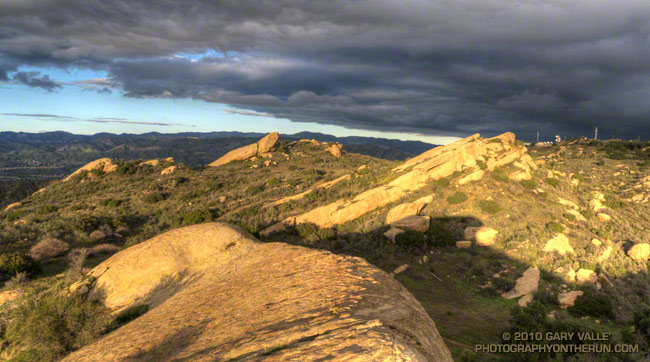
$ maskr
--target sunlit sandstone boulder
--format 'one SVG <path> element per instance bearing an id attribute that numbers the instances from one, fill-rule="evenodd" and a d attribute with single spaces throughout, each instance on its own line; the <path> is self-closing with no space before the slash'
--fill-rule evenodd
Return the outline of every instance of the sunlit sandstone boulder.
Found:
<path id="1" fill-rule="evenodd" d="M 235 160 L 245 160 L 258 155 L 266 153 L 273 148 L 279 139 L 279 135 L 276 131 L 268 134 L 257 142 L 243 147 L 238 148 L 227 153 L 223 156 L 208 165 L 209 166 L 215 167 L 223 165 Z"/>
<path id="2" fill-rule="evenodd" d="M 433 322 L 412 295 L 391 276 L 361 259 L 282 243 L 261 243 L 239 228 L 223 223 L 208 223 L 172 230 L 114 255 L 93 269 L 89 277 L 71 288 L 73 293 L 85 293 L 88 298 L 100 300 L 116 312 L 142 303 L 151 306 L 147 313 L 67 357 L 65 361 L 151 361 L 174 360 L 200 361 L 231 360 L 262 361 L 311 361 L 334 360 L 359 361 L 452 361 L 451 356 Z"/>

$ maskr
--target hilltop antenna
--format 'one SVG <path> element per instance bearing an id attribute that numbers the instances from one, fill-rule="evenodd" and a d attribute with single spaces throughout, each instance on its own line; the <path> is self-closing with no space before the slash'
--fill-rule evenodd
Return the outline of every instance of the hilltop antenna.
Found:
<path id="1" fill-rule="evenodd" d="M 595 131 L 594 140 L 597 140 L 598 138 L 598 127 L 595 127 Z"/>
<path id="2" fill-rule="evenodd" d="M 541 132 L 537 131 L 537 139 L 536 143 L 539 143 L 539 133 Z"/>

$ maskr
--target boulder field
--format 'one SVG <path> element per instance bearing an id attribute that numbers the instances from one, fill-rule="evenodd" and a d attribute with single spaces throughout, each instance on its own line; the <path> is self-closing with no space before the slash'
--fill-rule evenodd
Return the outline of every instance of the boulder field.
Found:
<path id="1" fill-rule="evenodd" d="M 359 258 L 280 243 L 261 243 L 239 228 L 223 223 L 207 223 L 172 230 L 114 255 L 93 269 L 84 280 L 72 286 L 70 291 L 101 301 L 115 313 L 144 303 L 150 307 L 145 314 L 66 357 L 64 361 L 145 361 L 178 360 L 312 361 L 333 360 L 358 361 L 453 361 L 433 322 L 414 297 L 393 277 Z"/>
<path id="2" fill-rule="evenodd" d="M 477 134 L 444 146 L 437 147 L 411 159 L 393 169 L 393 172 L 400 175 L 392 181 L 359 194 L 351 200 L 339 200 L 327 205 L 318 207 L 300 215 L 290 217 L 262 231 L 262 235 L 266 235 L 292 225 L 303 223 L 313 223 L 320 227 L 331 227 L 360 217 L 370 212 L 399 200 L 410 193 L 426 186 L 428 182 L 450 176 L 456 172 L 464 172 L 468 174 L 460 180 L 478 180 L 484 176 L 484 169 L 492 171 L 497 167 L 517 161 L 522 165 L 522 172 L 528 172 L 537 168 L 525 147 L 517 144 L 513 133 L 508 132 L 493 138 L 484 139 Z"/>

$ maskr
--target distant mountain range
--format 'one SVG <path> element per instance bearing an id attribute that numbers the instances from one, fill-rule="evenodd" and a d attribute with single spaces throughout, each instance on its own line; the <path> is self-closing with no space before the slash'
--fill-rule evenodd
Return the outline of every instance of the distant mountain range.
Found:
<path id="1" fill-rule="evenodd" d="M 40 133 L 10 132 L 0 132 L 0 180 L 25 179 L 51 179 L 63 177 L 82 165 L 99 158 L 105 157 L 125 159 L 148 159 L 172 157 L 177 161 L 192 166 L 200 166 L 210 163 L 232 149 L 252 143 L 266 134 L 264 133 L 225 132 L 211 132 L 207 133 L 189 132 L 168 134 L 154 132 L 142 134 L 122 134 L 100 133 L 92 135 L 79 135 L 61 131 Z M 326 134 L 306 132 L 280 136 L 282 140 L 290 141 L 307 138 L 330 142 L 341 142 L 347 152 L 358 153 L 390 160 L 404 160 L 437 146 L 426 142 L 366 137 L 337 137 Z"/>

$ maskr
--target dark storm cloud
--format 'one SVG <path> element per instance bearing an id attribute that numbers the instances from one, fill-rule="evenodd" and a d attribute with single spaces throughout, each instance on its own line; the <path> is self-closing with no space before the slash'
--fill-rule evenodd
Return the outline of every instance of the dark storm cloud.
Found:
<path id="1" fill-rule="evenodd" d="M 632 138 L 650 136 L 650 61 L 650 8 L 646 1 L 609 2 L 605 1 L 445 1 L 411 0 L 400 1 L 340 0 L 321 2 L 302 0 L 253 1 L 245 0 L 173 2 L 115 1 L 27 1 L 0 3 L 0 79 L 19 65 L 93 68 L 108 71 L 111 81 L 100 88 L 120 87 L 128 97 L 186 97 L 227 104 L 242 112 L 266 113 L 296 121 L 310 121 L 356 128 L 456 135 L 480 132 L 488 135 L 511 130 L 530 140 L 539 129 L 547 139 L 558 133 L 567 136 L 590 135 L 594 126 L 600 126 L 601 134 Z M 205 58 L 179 56 L 180 52 L 198 54 L 214 48 L 215 54 Z"/>
<path id="2" fill-rule="evenodd" d="M 51 80 L 48 75 L 44 75 L 40 76 L 40 72 L 33 71 L 31 72 L 17 72 L 13 75 L 12 79 L 16 82 L 27 86 L 37 88 L 41 88 L 49 92 L 51 92 L 58 88 L 61 88 L 61 85 L 56 82 Z"/>

